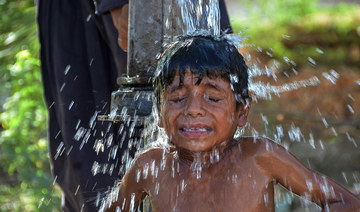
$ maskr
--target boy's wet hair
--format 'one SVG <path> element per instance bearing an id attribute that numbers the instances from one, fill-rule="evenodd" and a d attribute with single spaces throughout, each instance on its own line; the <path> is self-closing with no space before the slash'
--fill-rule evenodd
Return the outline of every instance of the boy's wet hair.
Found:
<path id="1" fill-rule="evenodd" d="M 215 78 L 220 77 L 225 80 L 229 81 L 237 102 L 237 108 L 249 98 L 248 91 L 248 68 L 244 60 L 243 56 L 239 53 L 237 49 L 226 37 L 222 36 L 215 37 L 211 36 L 197 35 L 199 36 L 185 36 L 180 38 L 169 46 L 169 48 L 163 53 L 154 76 L 154 91 L 157 108 L 160 112 L 161 95 L 172 82 L 177 72 L 179 72 L 181 85 L 183 83 L 185 72 L 188 70 L 198 75 L 198 80 L 195 84 L 200 84 L 203 77 Z"/>

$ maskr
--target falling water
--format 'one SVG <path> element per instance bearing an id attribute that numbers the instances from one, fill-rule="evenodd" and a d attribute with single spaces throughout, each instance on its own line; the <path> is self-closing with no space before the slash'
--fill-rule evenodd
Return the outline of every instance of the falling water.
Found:
<path id="1" fill-rule="evenodd" d="M 181 21 L 179 22 L 183 24 L 183 34 L 192 34 L 197 31 L 202 31 L 203 33 L 207 33 L 216 36 L 220 35 L 220 13 L 218 0 L 202 0 L 196 1 L 182 0 L 178 0 L 177 3 L 181 9 Z"/>

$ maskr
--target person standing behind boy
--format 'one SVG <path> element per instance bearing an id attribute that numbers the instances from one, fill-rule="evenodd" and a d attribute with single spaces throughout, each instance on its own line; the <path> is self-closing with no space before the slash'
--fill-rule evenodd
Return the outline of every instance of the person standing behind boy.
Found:
<path id="1" fill-rule="evenodd" d="M 322 207 L 326 211 L 360 211 L 360 200 L 348 191 L 330 179 L 307 168 L 283 147 L 265 137 L 245 137 L 233 138 L 237 128 L 245 126 L 251 103 L 251 99 L 248 93 L 248 69 L 243 58 L 234 45 L 224 37 L 196 36 L 185 36 L 170 46 L 162 56 L 154 79 L 155 100 L 160 116 L 159 126 L 164 129 L 168 137 L 170 146 L 150 148 L 137 155 L 118 188 L 114 188 L 108 199 L 109 207 L 107 211 L 133 211 L 144 197 L 148 195 L 154 211 L 212 211 L 237 212 L 274 211 L 274 184 L 279 183 L 292 192 L 310 200 Z"/>
<path id="2" fill-rule="evenodd" d="M 117 133 L 118 125 L 96 121 L 96 114 L 109 114 L 111 92 L 119 88 L 116 82 L 117 77 L 126 74 L 126 58 L 127 40 L 128 0 L 123 0 L 36 0 L 37 18 L 39 30 L 41 68 L 45 97 L 49 112 L 48 118 L 49 130 L 49 142 L 51 169 L 56 182 L 60 187 L 63 193 L 63 199 L 62 206 L 64 211 L 96 211 L 97 207 L 95 204 L 98 192 L 104 192 L 119 178 L 118 173 L 120 164 L 114 159 L 109 159 L 109 154 L 114 146 L 118 144 L 126 129 L 121 134 Z M 108 169 L 105 174 L 101 173 L 94 176 L 92 172 L 92 168 L 95 161 L 101 164 L 117 164 L 112 171 Z M 225 6 L 224 1 L 220 0 L 221 24 L 222 30 L 228 29 L 230 25 Z M 105 146 L 104 152 L 94 150 L 94 143 L 101 141 Z M 128 144 L 123 144 L 123 148 L 118 150 L 118 159 L 122 156 Z M 129 139 L 127 135 L 125 142 Z"/>
<path id="3" fill-rule="evenodd" d="M 109 158 L 110 151 L 118 142 L 117 126 L 109 122 L 96 122 L 96 114 L 109 114 L 111 92 L 119 89 L 115 79 L 122 73 L 126 73 L 126 53 L 117 46 L 117 31 L 113 25 L 111 14 L 96 15 L 93 1 L 83 0 L 37 0 L 37 18 L 39 30 L 41 68 L 45 97 L 49 112 L 48 119 L 48 132 L 50 157 L 52 173 L 63 194 L 62 207 L 64 212 L 97 211 L 95 203 L 98 192 L 104 192 L 118 177 L 119 168 L 115 166 L 111 175 L 108 171 L 93 176 L 92 168 L 95 161 L 101 164 L 116 164 L 115 160 Z M 110 146 L 105 146 L 104 152 L 100 151 L 97 153 L 94 148 L 95 141 L 105 143 L 113 134 L 113 140 Z M 120 0 L 111 6 L 122 7 L 128 1 Z M 119 149 L 120 155 L 125 149 Z"/>

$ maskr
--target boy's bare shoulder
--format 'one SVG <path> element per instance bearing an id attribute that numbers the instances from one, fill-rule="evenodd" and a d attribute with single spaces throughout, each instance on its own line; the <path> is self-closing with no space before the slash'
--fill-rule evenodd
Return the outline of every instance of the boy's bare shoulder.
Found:
<path id="1" fill-rule="evenodd" d="M 138 166 L 142 166 L 151 161 L 156 160 L 160 160 L 164 157 L 163 156 L 168 154 L 169 153 L 174 151 L 174 147 L 170 146 L 166 147 L 154 147 L 148 148 L 142 151 L 136 155 L 135 160 L 135 161 Z"/>
<path id="2" fill-rule="evenodd" d="M 284 147 L 265 137 L 246 137 L 240 139 L 241 147 L 241 153 L 242 157 L 247 157 L 247 158 L 251 157 L 255 163 L 257 167 L 263 171 L 266 175 L 274 177 L 280 177 L 281 173 L 284 173 L 284 170 L 289 170 L 299 166 L 299 163 L 295 157 L 287 150 Z"/>
<path id="3" fill-rule="evenodd" d="M 250 151 L 254 151 L 258 152 L 261 151 L 268 150 L 268 148 L 276 147 L 281 146 L 270 139 L 265 137 L 259 136 L 256 137 L 241 137 L 236 140 L 238 141 L 241 146 L 241 148 L 245 148 Z"/>
<path id="4" fill-rule="evenodd" d="M 259 136 L 260 137 L 242 137 L 237 139 L 237 142 L 238 140 L 240 146 L 240 150 L 243 156 L 252 157 L 258 157 L 262 156 L 267 155 L 267 156 L 274 155 L 274 156 L 279 153 L 287 153 L 287 150 L 280 145 L 268 138 Z"/>

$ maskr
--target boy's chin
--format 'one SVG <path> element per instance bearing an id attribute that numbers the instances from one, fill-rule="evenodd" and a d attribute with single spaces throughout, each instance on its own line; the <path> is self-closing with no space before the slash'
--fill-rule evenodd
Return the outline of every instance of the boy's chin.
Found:
<path id="1" fill-rule="evenodd" d="M 176 145 L 175 143 L 176 148 L 186 151 L 196 153 L 206 152 L 211 151 L 213 146 L 207 146 L 207 145 L 205 146 L 200 144 L 190 145 Z"/>

